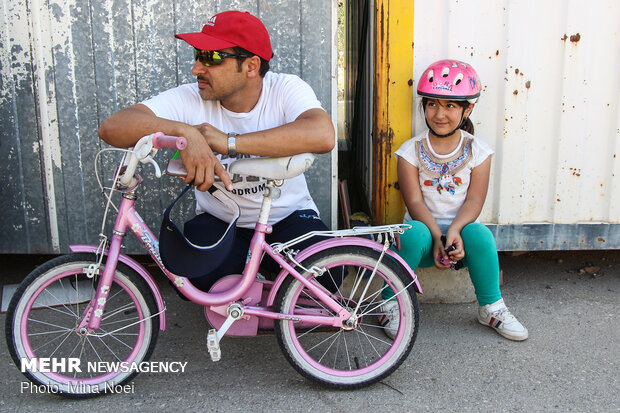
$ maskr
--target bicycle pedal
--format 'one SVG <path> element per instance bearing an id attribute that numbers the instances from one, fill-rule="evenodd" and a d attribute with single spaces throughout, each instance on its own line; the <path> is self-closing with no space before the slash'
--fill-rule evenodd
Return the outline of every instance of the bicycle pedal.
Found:
<path id="1" fill-rule="evenodd" d="M 208 331 L 207 340 L 207 348 L 210 355 L 212 361 L 219 361 L 221 358 L 221 351 L 217 337 L 217 332 L 214 328 Z"/>

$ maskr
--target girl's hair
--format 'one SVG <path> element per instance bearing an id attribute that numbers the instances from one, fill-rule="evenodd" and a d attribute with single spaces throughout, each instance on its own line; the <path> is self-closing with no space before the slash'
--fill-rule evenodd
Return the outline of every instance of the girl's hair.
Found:
<path id="1" fill-rule="evenodd" d="M 463 120 L 459 128 L 473 135 L 474 133 L 474 126 L 469 116 Z M 452 101 L 454 102 L 463 108 L 463 112 L 471 105 L 468 101 L 464 100 L 463 101 L 457 100 L 459 101 Z M 431 98 L 423 97 L 421 103 L 422 110 L 424 114 L 426 105 Z"/>

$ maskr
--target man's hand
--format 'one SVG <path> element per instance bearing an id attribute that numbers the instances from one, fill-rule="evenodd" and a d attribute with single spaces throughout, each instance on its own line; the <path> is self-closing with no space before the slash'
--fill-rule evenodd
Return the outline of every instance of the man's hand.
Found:
<path id="1" fill-rule="evenodd" d="M 215 175 L 219 176 L 222 181 L 228 190 L 233 190 L 232 182 L 228 174 L 213 152 L 209 145 L 198 129 L 191 127 L 182 135 L 187 139 L 187 147 L 179 153 L 188 172 L 184 180 L 185 183 L 194 185 L 201 191 L 205 191 L 210 188 L 214 181 Z"/>
<path id="2" fill-rule="evenodd" d="M 201 133 L 208 144 L 212 151 L 224 155 L 228 153 L 228 135 L 208 123 L 203 123 L 195 127 Z"/>
<path id="3" fill-rule="evenodd" d="M 183 180 L 188 184 L 194 184 L 199 190 L 204 191 L 208 190 L 214 182 L 215 175 L 219 176 L 228 190 L 233 190 L 232 182 L 227 172 L 215 156 L 209 145 L 208 141 L 196 127 L 180 122 L 173 121 L 157 117 L 149 108 L 141 104 L 137 104 L 121 110 L 112 115 L 104 121 L 99 130 L 99 137 L 111 145 L 119 147 L 131 147 L 143 136 L 157 132 L 161 132 L 173 136 L 184 136 L 187 140 L 187 147 L 179 153 L 188 172 L 187 177 Z M 214 137 L 217 129 L 210 127 Z"/>
<path id="4" fill-rule="evenodd" d="M 323 109 L 311 109 L 301 114 L 295 121 L 274 128 L 252 132 L 244 132 L 236 137 L 236 147 L 237 153 L 259 156 L 280 157 L 294 155 L 307 152 L 316 153 L 326 153 L 334 148 L 334 131 L 331 119 Z M 221 131 L 207 122 L 193 126 L 202 134 L 212 150 L 221 154 L 228 154 L 228 133 L 237 131 Z"/>

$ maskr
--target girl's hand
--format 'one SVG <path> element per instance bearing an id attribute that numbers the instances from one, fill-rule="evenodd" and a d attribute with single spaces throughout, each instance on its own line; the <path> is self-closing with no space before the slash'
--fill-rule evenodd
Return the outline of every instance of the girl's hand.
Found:
<path id="1" fill-rule="evenodd" d="M 456 248 L 448 254 L 452 261 L 459 261 L 465 257 L 464 244 L 459 232 L 455 231 L 448 230 L 446 237 L 446 247 L 452 245 Z"/>
<path id="2" fill-rule="evenodd" d="M 433 247 L 433 255 L 435 262 L 435 267 L 439 269 L 445 270 L 451 268 L 449 267 L 451 266 L 442 264 L 439 260 L 441 257 L 448 258 L 449 258 L 445 251 L 445 249 L 440 239 L 439 241 L 435 241 Z"/>

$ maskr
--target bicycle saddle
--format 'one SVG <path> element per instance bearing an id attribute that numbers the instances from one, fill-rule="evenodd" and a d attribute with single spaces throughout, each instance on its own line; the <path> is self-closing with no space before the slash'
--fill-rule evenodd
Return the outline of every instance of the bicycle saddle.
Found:
<path id="1" fill-rule="evenodd" d="M 277 180 L 288 179 L 300 175 L 310 168 L 316 156 L 311 153 L 303 153 L 295 155 L 282 157 L 249 158 L 236 161 L 231 164 L 229 168 L 230 173 L 242 175 L 248 175 Z"/>

